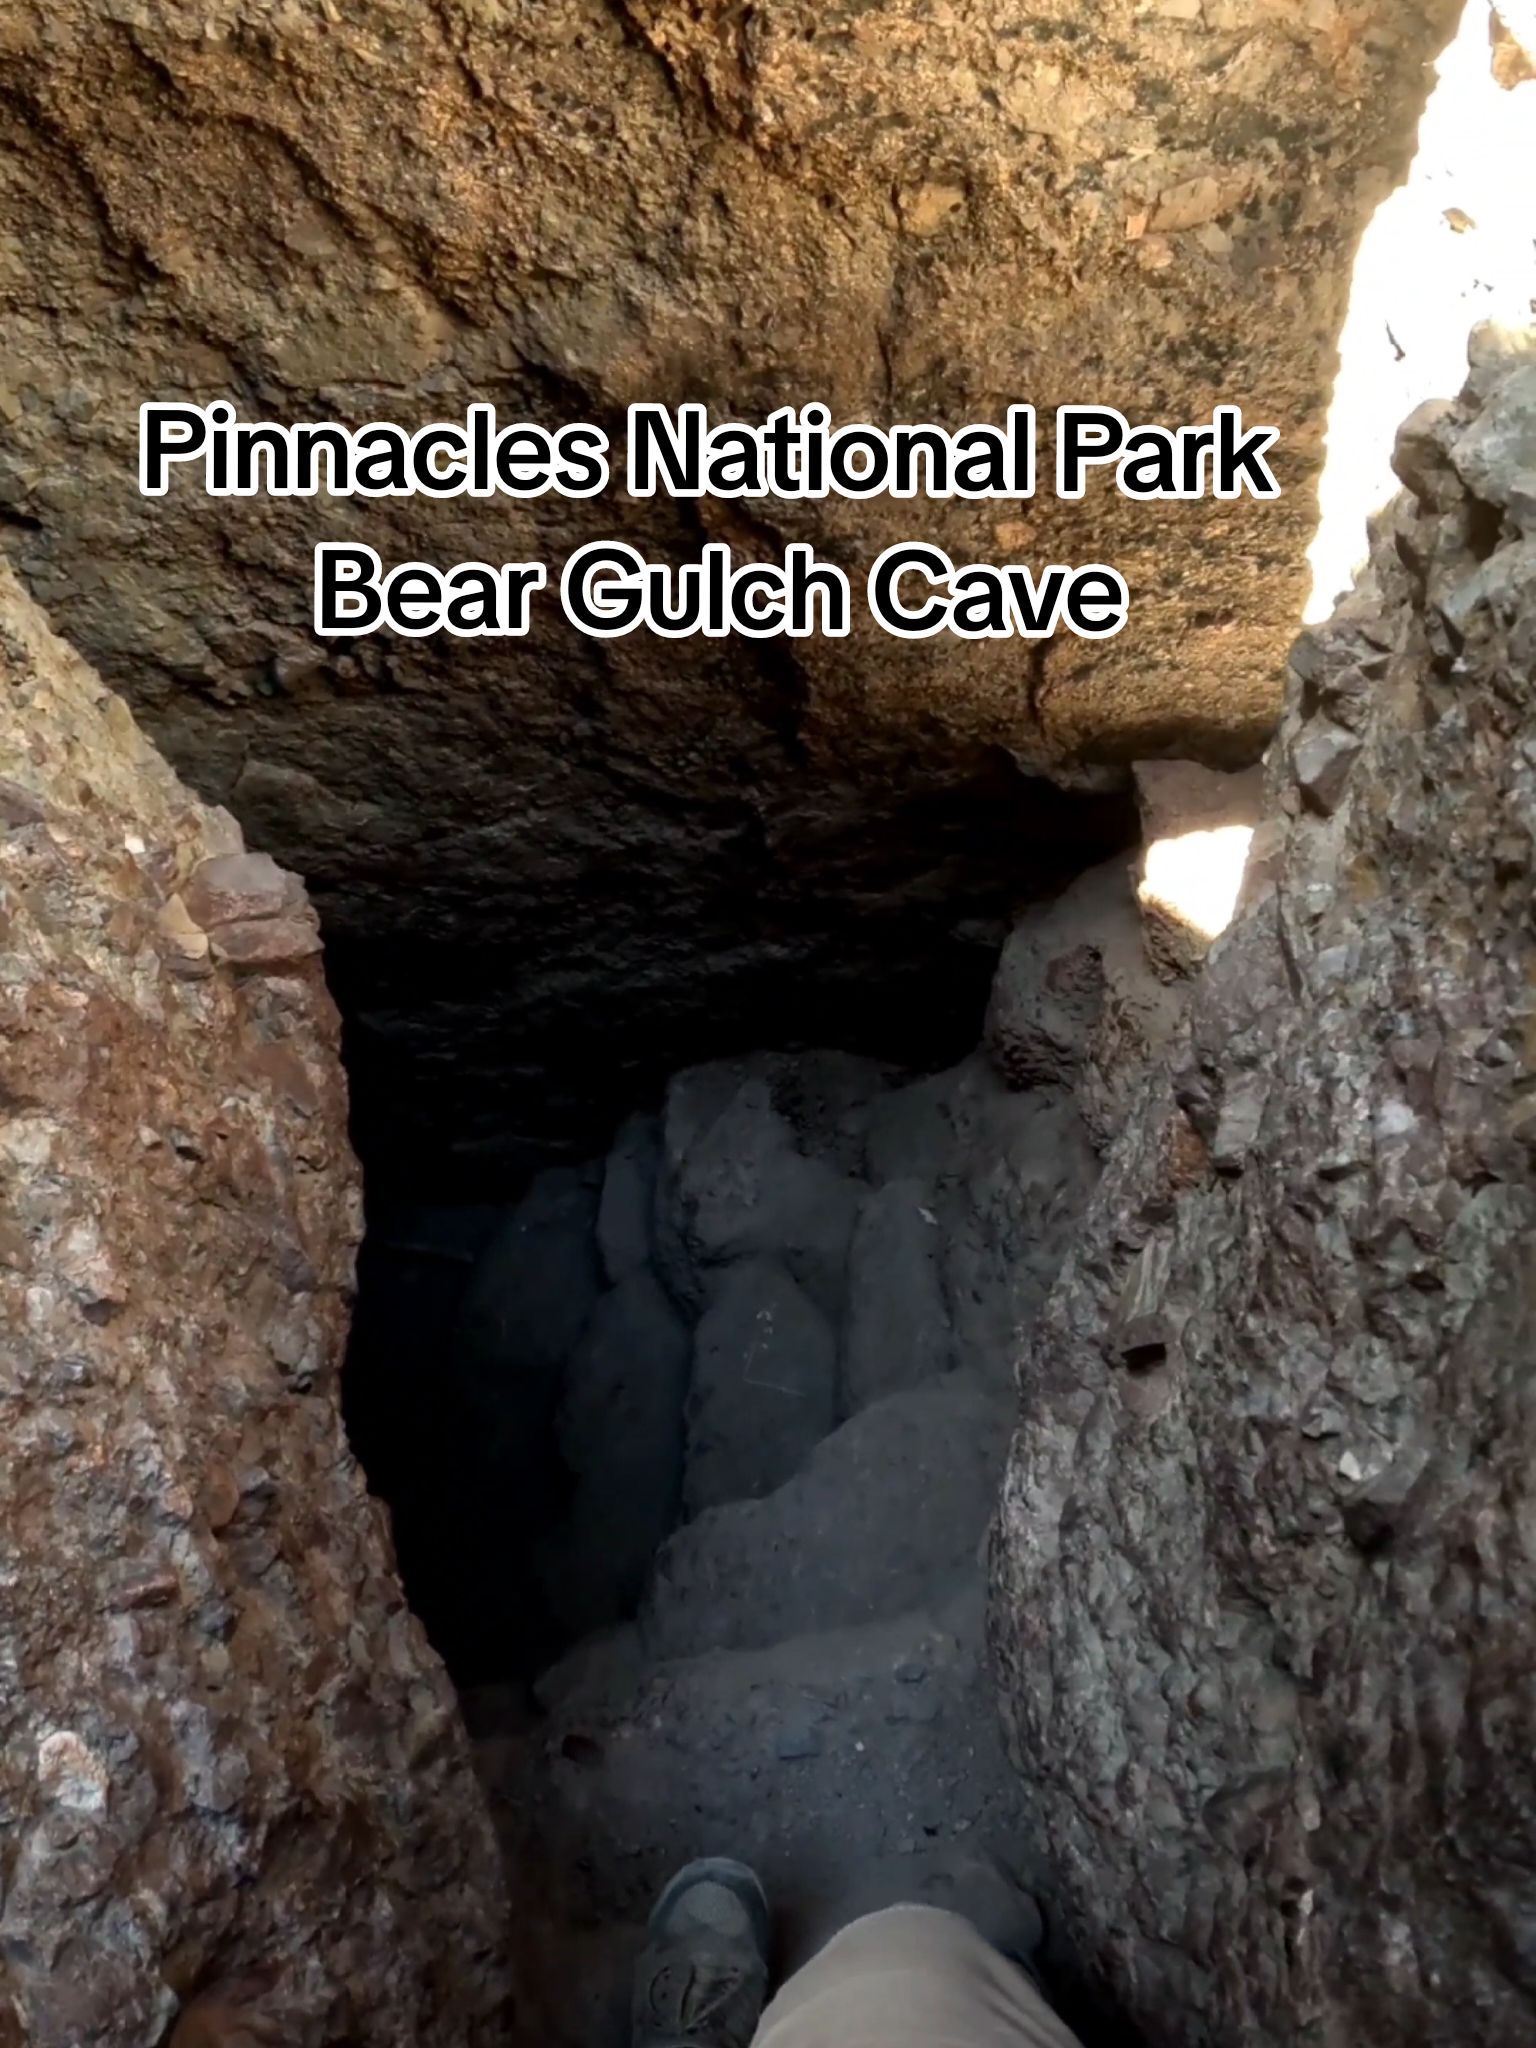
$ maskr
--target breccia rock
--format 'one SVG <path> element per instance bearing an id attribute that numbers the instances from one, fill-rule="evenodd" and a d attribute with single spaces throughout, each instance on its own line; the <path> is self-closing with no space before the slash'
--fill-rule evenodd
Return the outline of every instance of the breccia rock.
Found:
<path id="1" fill-rule="evenodd" d="M 0 1432 L 0 2038 L 39 2048 L 139 2048 L 164 2039 L 180 2007 L 221 1983 L 260 1984 L 260 2023 L 293 2048 L 358 2038 L 385 2048 L 488 2048 L 506 2038 L 499 1865 L 449 1686 L 397 1584 L 388 1533 L 342 1437 L 337 1383 L 360 1216 L 333 1010 L 311 944 L 210 960 L 193 908 L 233 930 L 314 929 L 299 883 L 240 848 L 234 821 L 197 803 L 139 733 L 125 707 L 51 631 L 8 569 L 0 569 Z"/>
<path id="2" fill-rule="evenodd" d="M 1334 2048 L 1365 2041 L 1523 2048 L 1536 2024 L 1536 1553 L 1536 1421 L 1529 1364 L 1536 1337 L 1536 928 L 1531 917 L 1536 788 L 1536 565 L 1528 530 L 1519 349 L 1480 332 L 1469 392 L 1433 425 L 1447 462 L 1422 461 L 1423 420 L 1404 468 L 1427 483 L 1377 521 L 1369 573 L 1332 619 L 1297 643 L 1238 921 L 1213 950 L 1174 1057 L 1150 1077 L 1020 1369 L 1022 1408 L 995 1537 L 992 1623 L 1013 1750 L 1031 1785 L 1073 1935 L 1149 2042 L 1182 2048 Z M 1354 735 L 1350 759 L 1333 742 L 1327 804 L 1297 781 L 1319 727 Z"/>
<path id="3" fill-rule="evenodd" d="M 1022 880 L 1042 898 L 1130 839 L 1130 818 L 1022 773 L 1168 753 L 1247 758 L 1278 713 L 1280 658 L 1301 596 L 1336 340 L 1361 231 L 1408 161 L 1433 59 L 1460 12 L 1458 1 L 1155 0 L 716 4 L 661 0 L 8 0 L 0 10 L 0 535 L 35 595 L 137 710 L 176 765 L 309 883 L 326 910 L 332 980 L 355 1016 L 357 1129 L 374 1166 L 420 1196 L 412 1156 L 495 1189 L 528 1163 L 517 1147 L 589 1119 L 593 1148 L 651 1081 L 728 1043 L 846 1041 L 913 1064 L 958 1058 L 991 965 L 970 924 L 1012 916 Z M 823 400 L 839 421 L 997 421 L 1009 403 L 1100 402 L 1178 426 L 1225 400 L 1280 428 L 1280 501 L 1132 503 L 1100 476 L 1080 503 L 949 501 L 484 500 L 207 499 L 189 467 L 155 500 L 136 493 L 138 406 L 235 397 L 243 418 L 450 421 L 485 399 L 505 422 L 592 420 L 621 438 L 629 403 L 701 401 L 717 421 Z M 902 642 L 860 615 L 849 639 L 812 644 L 582 639 L 541 599 L 528 640 L 316 640 L 310 625 L 316 543 L 368 540 L 387 561 L 564 560 L 582 542 L 616 537 L 663 561 L 727 540 L 745 560 L 807 541 L 855 582 L 890 542 L 931 538 L 958 561 L 1111 562 L 1135 592 L 1127 630 L 1101 643 Z"/>

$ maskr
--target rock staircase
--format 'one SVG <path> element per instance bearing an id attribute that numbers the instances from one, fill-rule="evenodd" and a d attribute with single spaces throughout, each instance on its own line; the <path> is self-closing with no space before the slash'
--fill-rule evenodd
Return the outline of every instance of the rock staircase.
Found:
<path id="1" fill-rule="evenodd" d="M 1014 1414 L 1010 1367 L 1018 1331 L 1047 1286 L 1093 1174 L 1093 1154 L 1064 1088 L 1011 1092 L 983 1056 L 917 1082 L 833 1054 L 727 1062 L 677 1076 L 657 1122 L 626 1126 L 604 1170 L 596 1224 L 606 1290 L 592 1312 L 600 1343 L 572 1351 L 558 1428 L 574 1485 L 568 1518 L 544 1549 L 547 1589 L 557 1607 L 575 1594 L 583 1618 L 620 1606 L 635 1581 L 632 1536 L 672 1486 L 668 1533 L 649 1564 L 633 1615 L 587 1637 L 537 1682 L 535 1711 L 510 1711 L 506 1693 L 469 1703 L 511 1867 L 526 1884 L 520 1960 L 540 2039 L 577 2048 L 620 2048 L 628 1973 L 649 1901 L 673 1866 L 699 1853 L 734 1853 L 755 1863 L 778 1905 L 787 1968 L 852 1911 L 912 1893 L 944 1851 L 989 1845 L 1016 1859 L 1026 1833 L 985 1670 L 983 1553 Z M 477 1279 L 477 1314 L 493 1289 L 493 1257 Z"/>

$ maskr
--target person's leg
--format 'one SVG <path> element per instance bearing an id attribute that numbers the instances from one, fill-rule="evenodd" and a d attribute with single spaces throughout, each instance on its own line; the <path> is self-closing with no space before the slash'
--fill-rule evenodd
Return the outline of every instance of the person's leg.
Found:
<path id="1" fill-rule="evenodd" d="M 898 1905 L 854 1921 L 788 1982 L 764 2014 L 768 1969 L 768 1907 L 759 1880 L 742 1864 L 712 1858 L 679 1871 L 657 1904 L 636 1979 L 632 2048 L 1080 2048 L 1075 2038 L 1053 2012 L 1025 1969 L 1041 1936 L 1037 1910 L 997 1871 L 979 1865 L 941 1880 L 928 1893 L 936 1903 Z"/>
<path id="2" fill-rule="evenodd" d="M 930 1905 L 898 1905 L 852 1923 L 785 1985 L 764 2014 L 752 2048 L 1081 2048 L 1075 2037 L 1051 2009 L 1024 1969 L 985 1940 L 969 1919 Z"/>

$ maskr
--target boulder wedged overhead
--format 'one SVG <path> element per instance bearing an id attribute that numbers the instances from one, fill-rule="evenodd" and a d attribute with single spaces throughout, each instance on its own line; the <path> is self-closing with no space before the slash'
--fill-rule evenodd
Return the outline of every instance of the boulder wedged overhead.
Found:
<path id="1" fill-rule="evenodd" d="M 1524 2043 L 1536 1989 L 1536 1801 L 1528 1759 L 1536 1727 L 1531 1350 L 1536 1334 L 1536 1168 L 1530 1100 L 1536 1045 L 1536 757 L 1536 503 L 1527 490 L 1536 416 L 1528 343 L 1479 330 L 1463 399 L 1407 422 L 1396 461 L 1413 490 L 1377 522 L 1370 574 L 1330 621 L 1298 642 L 1238 920 L 1210 954 L 1184 1042 L 1133 1113 L 1020 1370 L 1022 1405 L 994 1548 L 993 1626 L 1015 1756 L 1030 1779 L 1073 1932 L 1153 2044 Z"/>
<path id="2" fill-rule="evenodd" d="M 162 2039 L 179 2003 L 222 1980 L 252 1978 L 280 2038 L 300 2048 L 351 2038 L 396 2047 L 492 2048 L 506 2039 L 500 1872 L 451 1690 L 400 1590 L 382 1510 L 368 1497 L 341 1430 L 337 1381 L 360 1217 L 332 1008 L 319 968 L 315 918 L 297 878 L 243 847 L 233 818 L 202 806 L 159 759 L 129 715 L 0 568 L 0 1422 L 0 1812 L 0 2040 L 42 2048 L 134 2048 Z"/>
<path id="3" fill-rule="evenodd" d="M 260 0 L 16 0 L 0 25 L 0 501 L 6 548 L 62 627 L 133 701 L 176 765 L 314 888 L 354 1041 L 360 1140 L 379 1165 L 425 1158 L 447 1175 L 523 1163 L 613 1080 L 587 1135 L 595 1146 L 643 1074 L 784 1037 L 942 1064 L 965 1050 L 991 967 L 980 931 L 1130 839 L 1130 808 L 1030 779 L 1157 753 L 1249 758 L 1274 722 L 1280 656 L 1300 601 L 1333 355 L 1360 229 L 1406 165 L 1432 59 L 1453 24 L 1455 0 L 1112 2 L 1076 14 L 1056 3 L 696 6 L 673 0 L 331 0 L 319 7 Z M 1009 404 L 1116 404 L 1131 420 L 1202 421 L 1223 401 L 1281 429 L 1279 502 L 1133 504 L 1099 477 L 1081 502 L 713 501 L 207 501 L 187 474 L 153 502 L 134 491 L 138 404 L 224 397 L 246 418 L 433 421 L 485 399 L 507 420 L 595 420 L 617 433 L 630 402 L 703 402 L 717 420 L 822 400 L 839 421 L 1000 422 Z M 902 642 L 864 620 L 848 641 L 804 646 L 583 640 L 542 607 L 527 642 L 316 641 L 308 628 L 315 543 L 368 541 L 387 562 L 562 561 L 583 541 L 618 537 L 654 560 L 691 560 L 713 539 L 751 560 L 804 540 L 857 579 L 891 541 L 935 540 L 958 562 L 1113 563 L 1131 586 L 1130 625 L 1104 643 Z"/>

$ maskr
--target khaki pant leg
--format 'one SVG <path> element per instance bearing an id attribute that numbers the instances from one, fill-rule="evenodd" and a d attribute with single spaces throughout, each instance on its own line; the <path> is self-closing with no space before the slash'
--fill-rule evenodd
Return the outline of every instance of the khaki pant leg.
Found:
<path id="1" fill-rule="evenodd" d="M 926 1906 L 903 1904 L 849 1925 L 783 1988 L 764 2015 L 752 2048 L 1081 2048 L 1020 1968 L 992 1948 L 967 1921 L 952 1913 Z"/>

